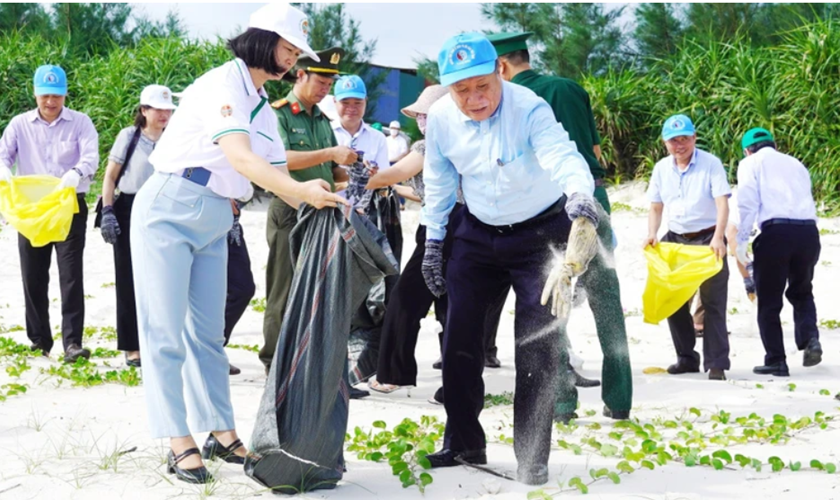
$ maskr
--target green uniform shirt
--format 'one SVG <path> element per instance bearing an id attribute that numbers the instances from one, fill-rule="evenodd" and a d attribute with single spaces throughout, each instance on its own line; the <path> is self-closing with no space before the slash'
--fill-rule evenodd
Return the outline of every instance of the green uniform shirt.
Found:
<path id="1" fill-rule="evenodd" d="M 284 100 L 280 102 L 280 107 L 276 110 L 279 124 L 279 132 L 286 150 L 297 151 L 315 151 L 337 146 L 338 144 L 327 116 L 323 114 L 317 105 L 313 106 L 311 116 L 291 90 Z M 300 170 L 290 170 L 291 177 L 300 182 L 316 179 L 322 179 L 330 183 L 330 187 L 334 190 L 334 179 L 332 170 L 336 166 L 334 162 L 330 161 Z"/>
<path id="2" fill-rule="evenodd" d="M 605 177 L 605 171 L 594 154 L 593 147 L 600 144 L 600 137 L 597 131 L 588 93 L 578 84 L 572 80 L 553 76 L 540 75 L 532 70 L 526 70 L 514 76 L 512 82 L 528 88 L 547 101 L 553 110 L 557 121 L 561 123 L 577 146 L 578 150 L 586 160 L 595 179 L 599 179 Z"/>

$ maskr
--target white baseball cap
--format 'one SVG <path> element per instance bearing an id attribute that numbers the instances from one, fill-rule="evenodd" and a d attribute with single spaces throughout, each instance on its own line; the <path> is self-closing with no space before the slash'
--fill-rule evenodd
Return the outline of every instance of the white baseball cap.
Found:
<path id="1" fill-rule="evenodd" d="M 320 62 L 319 58 L 307 42 L 307 38 L 309 31 L 309 21 L 307 16 L 300 10 L 291 6 L 287 3 L 277 3 L 265 4 L 250 16 L 249 27 L 256 28 L 275 33 L 299 49 L 305 54 L 316 62 Z"/>
<path id="2" fill-rule="evenodd" d="M 172 110 L 177 109 L 172 100 L 173 93 L 168 87 L 161 85 L 149 85 L 142 90 L 140 98 L 140 104 L 163 110 Z"/>
<path id="3" fill-rule="evenodd" d="M 397 121 L 393 121 L 389 124 L 389 128 L 391 128 L 400 129 L 401 127 L 400 123 Z"/>

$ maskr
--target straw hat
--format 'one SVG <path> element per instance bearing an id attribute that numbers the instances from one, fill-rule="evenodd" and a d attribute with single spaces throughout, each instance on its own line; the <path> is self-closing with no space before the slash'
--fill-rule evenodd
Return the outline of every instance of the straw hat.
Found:
<path id="1" fill-rule="evenodd" d="M 418 98 L 416 102 L 402 109 L 401 111 L 406 117 L 415 118 L 419 114 L 428 114 L 430 108 L 435 102 L 448 93 L 448 89 L 440 85 L 432 85 L 425 88 Z"/>

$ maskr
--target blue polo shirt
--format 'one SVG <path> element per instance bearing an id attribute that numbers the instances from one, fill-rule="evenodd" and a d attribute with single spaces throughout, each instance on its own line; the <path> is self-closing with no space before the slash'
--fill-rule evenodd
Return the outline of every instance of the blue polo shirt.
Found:
<path id="1" fill-rule="evenodd" d="M 652 173 L 647 193 L 650 202 L 664 204 L 669 216 L 668 225 L 669 230 L 678 234 L 693 233 L 716 225 L 717 213 L 715 198 L 722 196 L 731 196 L 731 190 L 721 161 L 716 156 L 696 148 L 693 158 L 686 170 L 681 172 L 677 166 L 674 158 L 670 155 L 657 162 Z"/>

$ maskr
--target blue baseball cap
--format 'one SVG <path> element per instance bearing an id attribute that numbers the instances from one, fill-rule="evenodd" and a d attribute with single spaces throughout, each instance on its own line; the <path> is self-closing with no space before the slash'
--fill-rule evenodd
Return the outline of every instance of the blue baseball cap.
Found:
<path id="1" fill-rule="evenodd" d="M 365 99 L 367 95 L 364 81 L 358 75 L 347 75 L 338 79 L 334 87 L 334 93 L 336 101 L 340 101 L 348 98 Z"/>
<path id="2" fill-rule="evenodd" d="M 669 117 L 664 123 L 662 131 L 662 138 L 666 141 L 679 136 L 691 136 L 695 134 L 695 129 L 693 123 L 690 118 L 685 115 L 680 114 Z"/>
<path id="3" fill-rule="evenodd" d="M 477 32 L 468 32 L 451 37 L 445 43 L 438 56 L 438 61 L 440 80 L 441 85 L 448 86 L 468 78 L 494 73 L 496 68 L 497 52 L 493 45 L 485 35 Z"/>
<path id="4" fill-rule="evenodd" d="M 44 65 L 37 68 L 34 77 L 34 92 L 36 96 L 47 95 L 67 95 L 67 79 L 65 71 L 61 67 L 53 65 Z"/>

